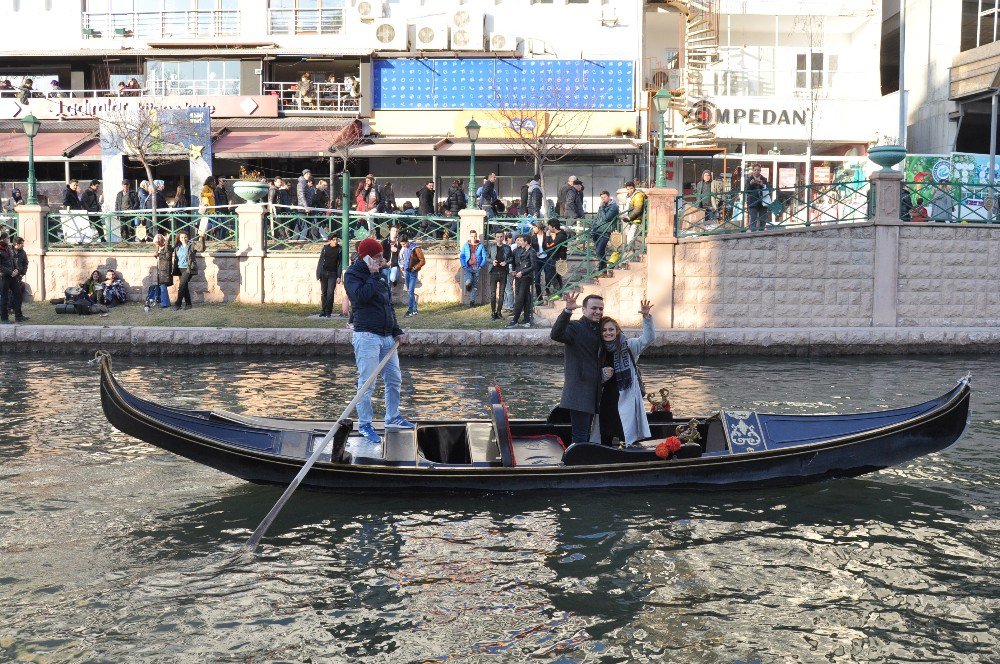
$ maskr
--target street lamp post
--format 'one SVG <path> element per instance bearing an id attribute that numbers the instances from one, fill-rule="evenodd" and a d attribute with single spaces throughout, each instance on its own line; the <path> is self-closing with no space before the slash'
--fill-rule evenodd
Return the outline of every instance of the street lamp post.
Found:
<path id="1" fill-rule="evenodd" d="M 37 185 L 35 174 L 33 140 L 39 130 L 41 122 L 31 113 L 22 120 L 23 130 L 28 139 L 28 175 L 27 179 L 28 195 L 26 202 L 29 205 L 37 205 L 38 202 L 36 193 Z"/>
<path id="2" fill-rule="evenodd" d="M 467 209 L 473 209 L 475 206 L 475 145 L 479 135 L 481 126 L 472 118 L 469 123 L 465 127 L 470 144 L 470 166 L 468 190 L 467 205 Z"/>
<path id="3" fill-rule="evenodd" d="M 658 188 L 666 188 L 666 170 L 664 146 L 665 122 L 665 115 L 669 108 L 672 95 L 666 88 L 662 88 L 653 95 L 653 102 L 654 108 L 659 117 L 659 138 L 656 164 L 655 185 Z"/>

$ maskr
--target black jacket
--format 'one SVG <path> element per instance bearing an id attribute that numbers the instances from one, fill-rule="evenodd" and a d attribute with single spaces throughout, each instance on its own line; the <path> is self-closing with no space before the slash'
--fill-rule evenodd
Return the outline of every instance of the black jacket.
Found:
<path id="1" fill-rule="evenodd" d="M 313 194 L 312 203 L 312 207 L 319 209 L 328 209 L 330 204 L 329 191 L 326 189 L 322 189 L 316 188 Z"/>
<path id="2" fill-rule="evenodd" d="M 416 192 L 418 200 L 418 212 L 420 216 L 431 215 L 435 213 L 435 191 L 430 190 L 425 187 Z"/>
<path id="3" fill-rule="evenodd" d="M 446 203 L 448 209 L 452 212 L 453 216 L 458 216 L 460 210 L 467 208 L 467 198 L 465 193 L 460 187 L 453 187 L 448 190 L 448 193 Z"/>
<path id="4" fill-rule="evenodd" d="M 597 412 L 601 385 L 601 351 L 602 343 L 597 324 L 583 318 L 571 321 L 572 312 L 563 311 L 557 318 L 551 330 L 550 339 L 566 345 L 564 360 L 564 384 L 560 406 L 567 409 L 593 414 Z"/>
<path id="5" fill-rule="evenodd" d="M 568 234 L 564 231 L 560 230 L 556 233 L 554 238 L 546 235 L 545 246 L 547 254 L 550 260 L 566 260 L 567 256 L 567 251 L 566 242 L 568 239 Z"/>
<path id="6" fill-rule="evenodd" d="M 496 201 L 498 197 L 495 185 L 496 184 L 488 179 L 483 183 L 480 197 L 481 205 L 484 210 L 487 205 L 492 205 L 494 201 Z"/>
<path id="7" fill-rule="evenodd" d="M 18 273 L 18 279 L 23 278 L 26 274 L 28 266 L 28 257 L 24 249 L 16 250 L 16 248 L 13 252 L 14 266 Z"/>
<path id="8" fill-rule="evenodd" d="M 575 187 L 571 187 L 566 191 L 563 216 L 569 218 L 581 218 L 584 216 L 583 201 L 583 191 L 578 191 Z"/>
<path id="9" fill-rule="evenodd" d="M 88 187 L 84 192 L 80 200 L 83 208 L 90 212 L 97 213 L 101 212 L 101 206 L 99 196 L 96 191 Z"/>
<path id="10" fill-rule="evenodd" d="M 6 277 L 10 277 L 15 268 L 14 256 L 12 247 L 9 243 L 5 245 L 0 246 L 0 276 Z"/>
<path id="11" fill-rule="evenodd" d="M 81 210 L 85 209 L 78 194 L 67 186 L 64 190 L 62 201 L 62 207 L 71 209 L 72 210 Z"/>
<path id="12" fill-rule="evenodd" d="M 215 206 L 225 206 L 229 204 L 229 198 L 228 193 L 224 185 L 220 185 L 216 187 L 214 192 L 215 196 Z"/>
<path id="13" fill-rule="evenodd" d="M 115 210 L 135 210 L 139 209 L 139 202 L 136 192 L 130 190 L 127 192 L 120 190 L 116 196 L 115 206 Z"/>
<path id="14" fill-rule="evenodd" d="M 504 242 L 499 245 L 495 245 L 492 249 L 493 255 L 490 262 L 490 272 L 497 273 L 505 273 L 509 270 L 513 260 L 513 253 L 510 246 Z M 506 265 L 494 265 L 493 260 Z"/>
<path id="15" fill-rule="evenodd" d="M 322 248 L 319 259 L 316 272 L 316 278 L 318 279 L 322 277 L 324 273 L 336 275 L 339 278 L 341 274 L 342 266 L 342 247 L 338 246 L 334 247 L 326 243 Z"/>
<path id="16" fill-rule="evenodd" d="M 189 241 L 188 244 L 187 270 L 189 274 L 194 275 L 198 273 L 197 263 L 196 260 L 198 253 L 205 251 L 205 237 L 203 236 L 193 242 Z M 171 261 L 171 270 L 173 275 L 180 275 L 181 271 L 178 264 L 178 257 L 177 253 L 178 249 L 181 245 L 179 243 L 174 246 Z"/>
<path id="17" fill-rule="evenodd" d="M 381 272 L 372 274 L 363 259 L 359 258 L 346 271 L 344 277 L 344 286 L 352 306 L 355 332 L 367 332 L 382 336 L 398 336 L 404 333 L 398 324 L 391 300 L 390 286 Z"/>
<path id="18" fill-rule="evenodd" d="M 511 269 L 512 273 L 517 272 L 522 272 L 521 278 L 530 278 L 538 268 L 537 252 L 531 247 L 524 249 L 516 246 L 513 250 L 513 261 Z"/>

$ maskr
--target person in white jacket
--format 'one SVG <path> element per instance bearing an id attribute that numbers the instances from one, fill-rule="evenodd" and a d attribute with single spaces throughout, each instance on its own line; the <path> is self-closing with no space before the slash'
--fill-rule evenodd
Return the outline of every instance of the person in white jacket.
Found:
<path id="1" fill-rule="evenodd" d="M 639 338 L 628 339 L 623 334 L 619 325 L 614 319 L 606 317 L 601 320 L 600 329 L 602 340 L 602 388 L 597 415 L 594 419 L 590 442 L 611 445 L 615 438 L 627 445 L 651 437 L 644 402 L 644 387 L 637 363 L 642 351 L 654 341 L 655 330 L 650 311 L 653 305 L 647 300 L 642 300 L 640 312 L 643 318 L 642 333 Z"/>

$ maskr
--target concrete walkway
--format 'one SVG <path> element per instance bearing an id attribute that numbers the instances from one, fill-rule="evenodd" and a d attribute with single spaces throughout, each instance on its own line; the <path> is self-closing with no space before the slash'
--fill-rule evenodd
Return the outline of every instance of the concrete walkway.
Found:
<path id="1" fill-rule="evenodd" d="M 260 356 L 283 355 L 352 355 L 350 330 L 283 328 L 232 328 L 17 325 L 0 325 L 0 352 L 91 354 L 100 348 L 120 355 Z M 654 345 L 644 353 L 648 356 L 757 355 L 788 356 L 991 352 L 1000 349 L 1000 327 L 980 328 L 958 327 L 928 328 L 784 328 L 671 329 L 658 332 Z M 403 349 L 405 355 L 435 357 L 560 355 L 563 347 L 549 339 L 549 328 L 502 330 L 413 330 L 408 333 L 410 343 Z"/>

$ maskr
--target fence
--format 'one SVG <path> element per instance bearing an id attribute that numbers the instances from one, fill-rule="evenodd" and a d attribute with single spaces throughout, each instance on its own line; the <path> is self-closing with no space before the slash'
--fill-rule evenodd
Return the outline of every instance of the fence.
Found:
<path id="1" fill-rule="evenodd" d="M 45 224 L 46 246 L 48 250 L 102 251 L 152 250 L 152 240 L 157 228 L 164 231 L 173 245 L 178 233 L 185 232 L 192 238 L 202 233 L 206 234 L 206 248 L 215 251 L 236 251 L 238 244 L 238 223 L 232 205 L 213 209 L 210 214 L 200 213 L 197 208 L 169 208 L 157 211 L 154 230 L 152 210 L 91 213 L 79 210 L 57 211 L 48 213 Z"/>
<path id="2" fill-rule="evenodd" d="M 917 222 L 964 223 L 1000 223 L 1000 184 L 983 184 L 924 182 L 904 182 L 901 194 L 901 220 Z"/>
<path id="3" fill-rule="evenodd" d="M 759 191 L 744 191 L 714 192 L 707 194 L 687 194 L 676 198 L 675 230 L 677 237 L 699 236 L 782 228 L 809 227 L 815 225 L 860 222 L 871 218 L 869 182 L 847 182 L 779 188 L 763 196 Z"/>
<path id="4" fill-rule="evenodd" d="M 17 235 L 18 235 L 19 221 L 18 215 L 12 211 L 5 212 L 0 212 L 0 232 L 6 232 L 12 238 Z"/>

